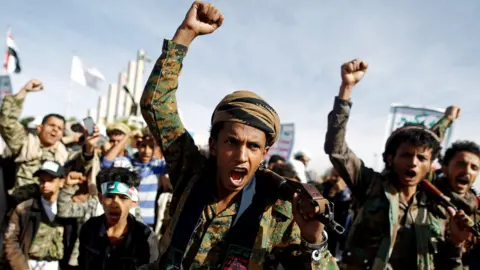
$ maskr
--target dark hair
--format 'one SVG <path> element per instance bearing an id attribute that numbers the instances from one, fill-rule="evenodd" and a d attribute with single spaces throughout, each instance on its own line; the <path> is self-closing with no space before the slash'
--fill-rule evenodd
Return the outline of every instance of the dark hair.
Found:
<path id="1" fill-rule="evenodd" d="M 284 161 L 286 161 L 282 156 L 275 154 L 276 155 L 272 155 L 268 161 L 268 165 L 273 164 L 271 163 L 276 163 L 280 161 L 286 162 Z"/>
<path id="2" fill-rule="evenodd" d="M 85 129 L 82 124 L 78 123 L 73 123 L 75 124 L 72 124 L 70 128 L 73 132 L 80 133 L 84 133 L 85 131 Z"/>
<path id="3" fill-rule="evenodd" d="M 210 130 L 210 138 L 214 139 L 216 142 L 218 139 L 218 137 L 221 130 L 222 130 L 224 126 L 224 122 L 220 122 L 213 125 Z"/>
<path id="4" fill-rule="evenodd" d="M 96 177 L 97 190 L 101 193 L 101 184 L 111 181 L 115 181 L 123 183 L 129 186 L 134 186 L 136 189 L 140 184 L 140 179 L 137 173 L 133 172 L 126 168 L 117 167 L 107 168 L 101 170 Z"/>
<path id="5" fill-rule="evenodd" d="M 276 164 L 272 169 L 272 171 L 279 175 L 283 177 L 297 179 L 298 181 L 298 176 L 295 170 L 291 164 L 287 163 L 278 163 L 280 164 Z"/>
<path id="6" fill-rule="evenodd" d="M 474 142 L 470 141 L 462 140 L 464 141 L 457 141 L 453 143 L 451 147 L 447 149 L 443 158 L 440 163 L 445 166 L 448 166 L 449 163 L 458 152 L 467 152 L 472 153 L 480 157 L 480 146 Z"/>
<path id="7" fill-rule="evenodd" d="M 419 129 L 411 128 L 413 129 L 407 129 L 397 134 L 392 138 L 390 138 L 390 142 L 386 146 L 385 150 L 383 154 L 383 159 L 387 168 L 389 168 L 387 161 L 387 157 L 390 155 L 395 156 L 397 150 L 401 144 L 406 143 L 411 144 L 415 146 L 424 146 L 428 148 L 432 149 L 432 161 L 436 159 L 440 153 L 441 147 L 440 143 L 433 135 L 426 131 Z M 412 124 L 408 126 L 413 126 Z"/>
<path id="8" fill-rule="evenodd" d="M 45 116 L 44 117 L 42 120 L 42 125 L 44 124 L 52 117 L 59 119 L 65 124 L 66 122 L 66 120 L 62 115 L 53 113 L 51 114 L 49 114 Z"/>

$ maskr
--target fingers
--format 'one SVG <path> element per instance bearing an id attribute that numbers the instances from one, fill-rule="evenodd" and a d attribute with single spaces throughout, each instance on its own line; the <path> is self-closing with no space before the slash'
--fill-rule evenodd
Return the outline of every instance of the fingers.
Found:
<path id="1" fill-rule="evenodd" d="M 454 209 L 451 207 L 447 207 L 447 211 L 450 216 L 453 217 L 454 217 L 456 213 L 455 209 Z"/>
<path id="2" fill-rule="evenodd" d="M 463 210 L 461 210 L 457 212 L 454 217 L 455 222 L 461 229 L 465 230 L 473 226 L 473 221 L 467 216 Z"/>
<path id="3" fill-rule="evenodd" d="M 198 15 L 201 20 L 206 23 L 213 24 L 217 24 L 215 25 L 220 26 L 223 22 L 224 17 L 223 16 L 217 8 L 212 4 L 200 2 L 197 2 L 193 4 L 195 5 L 196 4 L 198 11 Z"/>
<path id="4" fill-rule="evenodd" d="M 342 71 L 346 72 L 347 73 L 352 73 L 356 71 L 366 71 L 367 68 L 368 70 L 368 64 L 364 61 L 359 59 L 355 59 L 351 61 L 343 64 L 342 67 Z"/>

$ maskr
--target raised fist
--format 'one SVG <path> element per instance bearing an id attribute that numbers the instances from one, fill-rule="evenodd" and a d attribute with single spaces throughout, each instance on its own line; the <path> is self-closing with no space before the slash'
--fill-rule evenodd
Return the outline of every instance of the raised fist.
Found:
<path id="1" fill-rule="evenodd" d="M 71 172 L 69 172 L 69 173 L 66 180 L 66 184 L 70 186 L 73 186 L 81 183 L 87 180 L 87 179 L 82 173 L 73 171 Z"/>
<path id="2" fill-rule="evenodd" d="M 37 80 L 31 80 L 22 88 L 28 92 L 35 92 L 42 91 L 44 89 L 43 85 L 44 84 Z"/>
<path id="3" fill-rule="evenodd" d="M 195 1 L 187 13 L 181 27 L 190 30 L 196 34 L 194 35 L 203 35 L 212 33 L 222 25 L 224 18 L 220 11 L 211 4 L 199 1 Z"/>
<path id="4" fill-rule="evenodd" d="M 460 107 L 454 106 L 452 105 L 447 108 L 445 112 L 445 116 L 452 121 L 454 121 L 459 118 L 460 114 Z"/>
<path id="5" fill-rule="evenodd" d="M 357 59 L 354 60 L 346 63 L 342 65 L 341 69 L 342 83 L 346 85 L 356 85 L 362 78 L 365 74 L 367 70 L 368 66 L 368 64 L 361 60 Z"/>

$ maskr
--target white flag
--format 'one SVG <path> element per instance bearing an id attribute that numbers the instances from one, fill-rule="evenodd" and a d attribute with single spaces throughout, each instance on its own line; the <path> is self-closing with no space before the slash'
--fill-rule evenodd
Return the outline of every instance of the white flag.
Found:
<path id="1" fill-rule="evenodd" d="M 71 77 L 70 75 L 71 80 L 83 86 L 91 88 L 99 91 L 101 81 L 105 81 L 104 75 L 96 68 L 89 68 L 85 67 L 80 58 L 76 56 L 73 56 L 72 62 L 71 73 Z"/>

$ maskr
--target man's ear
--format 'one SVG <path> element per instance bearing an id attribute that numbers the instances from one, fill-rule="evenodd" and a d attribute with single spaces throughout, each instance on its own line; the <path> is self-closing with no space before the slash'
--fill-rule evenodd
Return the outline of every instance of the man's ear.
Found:
<path id="1" fill-rule="evenodd" d="M 393 157 L 390 153 L 388 156 L 387 154 L 387 163 L 388 167 L 392 167 L 393 163 Z"/>
<path id="2" fill-rule="evenodd" d="M 263 157 L 265 158 L 267 156 L 268 152 L 269 151 L 271 147 L 269 146 L 265 147 L 265 148 L 263 152 Z"/>
<path id="3" fill-rule="evenodd" d="M 215 156 L 217 156 L 216 142 L 211 136 L 209 139 L 209 151 L 210 155 Z"/>
<path id="4" fill-rule="evenodd" d="M 103 195 L 100 193 L 96 194 L 98 195 L 99 201 L 102 205 L 103 198 Z"/>
<path id="5" fill-rule="evenodd" d="M 43 128 L 43 125 L 38 125 L 37 124 L 36 129 L 37 134 L 40 134 Z"/>

